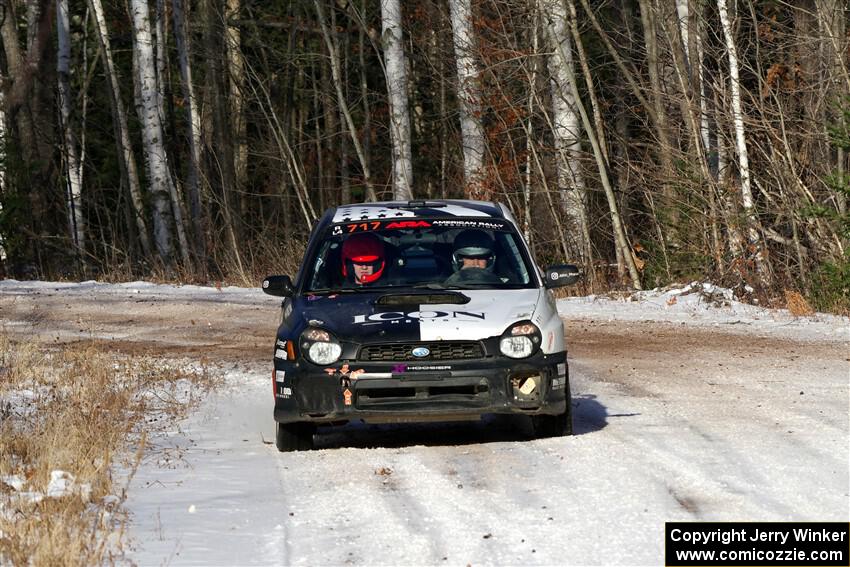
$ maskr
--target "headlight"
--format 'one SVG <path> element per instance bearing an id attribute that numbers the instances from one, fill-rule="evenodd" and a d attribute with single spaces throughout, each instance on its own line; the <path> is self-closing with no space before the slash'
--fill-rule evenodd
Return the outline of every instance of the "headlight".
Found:
<path id="1" fill-rule="evenodd" d="M 499 345 L 501 353 L 506 356 L 512 358 L 525 358 L 532 355 L 540 343 L 540 332 L 536 325 L 530 322 L 522 322 L 514 325 L 507 330 L 500 341 Z"/>
<path id="2" fill-rule="evenodd" d="M 301 346 L 308 360 L 318 365 L 326 365 L 336 362 L 339 358 L 342 352 L 341 346 L 333 336 L 326 330 L 311 327 L 307 329 L 302 333 L 301 340 Z"/>

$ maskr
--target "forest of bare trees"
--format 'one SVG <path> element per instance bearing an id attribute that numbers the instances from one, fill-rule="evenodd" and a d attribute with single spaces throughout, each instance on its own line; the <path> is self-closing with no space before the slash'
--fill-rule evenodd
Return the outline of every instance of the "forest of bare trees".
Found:
<path id="1" fill-rule="evenodd" d="M 362 200 L 470 198 L 500 201 L 511 207 L 541 264 L 568 261 L 582 266 L 587 291 L 652 287 L 689 279 L 709 279 L 765 301 L 799 291 L 818 309 L 850 311 L 850 161 L 850 33 L 846 0 L 634 0 L 625 2 L 576 0 L 0 0 L 0 275 L 19 278 L 160 277 L 190 281 L 226 280 L 251 285 L 268 272 L 292 271 L 314 220 L 329 206 Z"/>

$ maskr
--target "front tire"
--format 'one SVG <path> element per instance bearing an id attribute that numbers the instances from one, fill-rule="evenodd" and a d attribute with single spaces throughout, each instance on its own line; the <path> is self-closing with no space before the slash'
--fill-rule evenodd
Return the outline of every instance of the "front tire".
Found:
<path id="1" fill-rule="evenodd" d="M 532 424 L 535 438 L 543 438 L 569 436 L 573 434 L 573 430 L 571 398 L 568 380 L 565 386 L 566 407 L 564 413 L 556 415 L 544 415 L 532 416 Z"/>
<path id="2" fill-rule="evenodd" d="M 286 424 L 276 423 L 276 447 L 281 452 L 304 451 L 312 450 L 314 448 L 313 441 L 313 436 L 315 432 L 315 427 L 309 423 L 292 423 Z"/>

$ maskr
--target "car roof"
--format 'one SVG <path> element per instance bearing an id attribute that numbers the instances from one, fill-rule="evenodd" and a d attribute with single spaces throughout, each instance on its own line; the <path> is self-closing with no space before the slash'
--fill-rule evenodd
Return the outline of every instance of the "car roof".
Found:
<path id="1" fill-rule="evenodd" d="M 331 223 L 401 218 L 457 217 L 506 218 L 512 220 L 503 207 L 497 203 L 471 200 L 414 200 L 410 201 L 395 201 L 373 202 L 343 205 L 328 210 L 324 217 Z"/>

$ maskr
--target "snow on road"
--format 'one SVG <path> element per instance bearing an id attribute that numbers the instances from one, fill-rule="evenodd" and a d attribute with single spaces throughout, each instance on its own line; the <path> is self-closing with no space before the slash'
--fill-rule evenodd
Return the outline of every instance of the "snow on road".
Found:
<path id="1" fill-rule="evenodd" d="M 124 348 L 136 343 L 178 355 L 220 360 L 226 383 L 192 416 L 160 439 L 131 484 L 128 501 L 134 547 L 127 559 L 142 565 L 299 564 L 303 565 L 488 564 L 662 564 L 664 521 L 689 520 L 809 521 L 850 519 L 850 364 L 850 320 L 826 315 L 801 318 L 738 303 L 719 290 L 697 287 L 642 293 L 634 302 L 593 297 L 559 300 L 559 309 L 567 325 L 576 436 L 532 441 L 522 437 L 523 423 L 493 418 L 480 423 L 376 426 L 353 425 L 319 434 L 317 451 L 281 454 L 274 447 L 268 347 L 277 321 L 277 301 L 254 290 L 124 284 L 66 284 L 0 281 L 0 320 L 8 332 L 54 334 L 62 340 L 110 340 Z"/>

